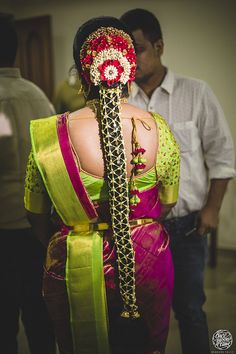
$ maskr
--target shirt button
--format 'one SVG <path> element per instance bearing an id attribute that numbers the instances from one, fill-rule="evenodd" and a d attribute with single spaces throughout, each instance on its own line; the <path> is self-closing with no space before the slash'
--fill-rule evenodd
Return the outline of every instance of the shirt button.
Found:
<path id="1" fill-rule="evenodd" d="M 150 106 L 149 109 L 151 111 L 153 111 L 153 106 Z"/>

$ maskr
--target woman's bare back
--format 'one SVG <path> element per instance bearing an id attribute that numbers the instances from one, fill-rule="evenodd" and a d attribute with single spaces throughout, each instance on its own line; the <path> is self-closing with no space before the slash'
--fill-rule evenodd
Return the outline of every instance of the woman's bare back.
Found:
<path id="1" fill-rule="evenodd" d="M 104 175 L 104 163 L 100 139 L 98 121 L 95 113 L 90 107 L 86 107 L 70 114 L 68 118 L 68 128 L 71 142 L 76 153 L 82 170 L 92 175 L 102 178 Z M 121 109 L 121 116 L 127 163 L 127 172 L 129 177 L 132 167 L 130 163 L 132 156 L 132 132 L 133 128 L 132 121 L 133 117 L 137 128 L 137 139 L 139 143 L 146 151 L 144 155 L 147 161 L 143 173 L 151 169 L 155 164 L 158 145 L 158 135 L 155 121 L 151 114 L 143 110 L 128 104 L 122 104 Z"/>

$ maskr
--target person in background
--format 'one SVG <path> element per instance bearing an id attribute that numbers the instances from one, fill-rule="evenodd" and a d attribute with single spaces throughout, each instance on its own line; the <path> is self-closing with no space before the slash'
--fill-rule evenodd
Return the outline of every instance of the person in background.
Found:
<path id="1" fill-rule="evenodd" d="M 32 151 L 27 171 L 25 195 L 25 203 L 29 218 L 38 237 L 47 248 L 44 283 L 44 294 L 54 325 L 60 353 L 65 354 L 87 353 L 92 354 L 164 354 L 168 332 L 173 286 L 173 268 L 168 245 L 169 239 L 162 225 L 162 220 L 175 204 L 178 197 L 179 169 L 179 148 L 167 124 L 160 115 L 144 111 L 127 103 L 128 85 L 134 78 L 136 57 L 132 40 L 124 25 L 115 17 L 98 17 L 88 21 L 79 28 L 75 36 L 73 50 L 75 64 L 81 77 L 86 99 L 86 106 L 76 111 L 31 122 Z M 53 233 L 51 229 L 51 204 L 58 215 L 57 232 Z"/>
<path id="2" fill-rule="evenodd" d="M 20 70 L 14 66 L 17 49 L 17 38 L 13 16 L 5 14 L 0 14 L 0 45 L 2 49 L 0 56 L 0 241 L 1 245 L 0 258 L 1 289 L 0 294 L 0 310 L 2 326 L 0 338 L 0 352 L 6 354 L 14 354 L 18 353 L 17 338 L 19 327 L 19 319 L 21 315 L 31 354 L 55 354 L 55 340 L 52 326 L 42 295 L 42 289 L 43 262 L 45 255 L 44 250 L 41 244 L 32 233 L 32 229 L 27 219 L 24 207 L 24 187 L 25 171 L 30 148 L 29 119 L 43 117 L 54 112 L 51 104 L 43 92 L 31 82 L 21 78 Z"/>
<path id="3" fill-rule="evenodd" d="M 204 286 L 204 271 L 206 263 L 207 249 L 207 234 L 218 226 L 220 209 L 229 179 L 235 176 L 234 163 L 234 149 L 232 139 L 223 112 L 214 94 L 207 84 L 203 81 L 174 74 L 163 64 L 161 59 L 164 48 L 162 32 L 158 19 L 150 12 L 144 9 L 134 9 L 122 14 L 121 19 L 134 35 L 137 57 L 137 68 L 135 76 L 135 82 L 131 90 L 129 102 L 141 108 L 159 112 L 170 126 L 180 146 L 181 154 L 180 187 L 178 203 L 172 210 L 164 224 L 170 236 L 172 254 L 174 263 L 175 277 L 173 308 L 179 324 L 183 354 L 210 354 L 207 319 L 202 307 L 205 301 Z"/>
<path id="4" fill-rule="evenodd" d="M 69 70 L 68 77 L 67 79 L 60 83 L 56 90 L 55 96 L 53 102 L 55 109 L 57 113 L 62 113 L 67 111 L 72 112 L 76 110 L 85 106 L 85 98 L 81 89 L 81 81 L 78 75 L 77 68 L 73 65 Z"/>

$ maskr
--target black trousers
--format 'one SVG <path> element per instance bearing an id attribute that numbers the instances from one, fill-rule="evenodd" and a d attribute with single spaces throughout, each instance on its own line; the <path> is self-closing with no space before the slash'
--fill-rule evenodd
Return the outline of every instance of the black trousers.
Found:
<path id="1" fill-rule="evenodd" d="M 206 315 L 202 308 L 206 299 L 204 291 L 204 274 L 207 258 L 207 236 L 200 236 L 195 230 L 198 213 L 195 212 L 183 217 L 166 220 L 164 224 L 170 236 L 170 245 L 173 259 L 175 275 L 173 303 L 173 308 L 175 316 L 179 323 L 180 334 L 183 354 L 210 354 L 208 327 Z"/>
<path id="2" fill-rule="evenodd" d="M 21 316 L 28 342 L 31 354 L 55 354 L 55 340 L 52 325 L 42 295 L 43 264 L 45 253 L 44 248 L 38 240 L 34 238 L 31 229 L 7 230 L 0 229 L 0 288 L 0 312 L 2 327 L 0 334 L 0 352 L 6 354 L 18 354 L 17 343 L 17 337 L 19 326 L 19 317 Z"/>

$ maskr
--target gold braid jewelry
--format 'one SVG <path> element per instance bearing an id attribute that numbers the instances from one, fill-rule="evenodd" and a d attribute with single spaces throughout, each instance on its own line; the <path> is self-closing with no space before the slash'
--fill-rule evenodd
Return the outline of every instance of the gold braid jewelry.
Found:
<path id="1" fill-rule="evenodd" d="M 123 302 L 123 310 L 120 316 L 128 318 L 139 318 L 138 308 L 136 303 L 135 286 L 135 267 L 134 252 L 131 237 L 129 221 L 129 197 L 128 182 L 126 168 L 126 160 L 120 115 L 121 93 L 121 87 L 109 88 L 100 87 L 100 97 L 101 131 L 105 164 L 109 190 L 109 199 L 111 220 L 113 235 L 115 241 L 118 259 L 119 281 L 120 292 Z"/>

